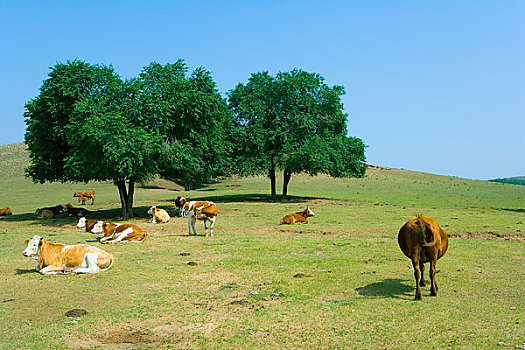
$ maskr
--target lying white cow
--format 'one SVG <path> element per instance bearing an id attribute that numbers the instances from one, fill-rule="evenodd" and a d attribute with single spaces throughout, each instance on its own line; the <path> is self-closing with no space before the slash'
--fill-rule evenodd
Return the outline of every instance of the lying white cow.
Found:
<path id="1" fill-rule="evenodd" d="M 113 265 L 114 257 L 110 254 L 96 247 L 85 244 L 73 245 L 68 245 L 56 243 L 50 243 L 46 241 L 41 237 L 36 235 L 30 240 L 26 240 L 27 248 L 23 251 L 23 255 L 38 260 L 37 271 L 44 275 L 48 275 L 72 273 L 96 273 L 107 270 Z"/>
<path id="2" fill-rule="evenodd" d="M 148 210 L 147 215 L 152 215 L 152 220 L 149 222 L 154 223 L 167 223 L 170 219 L 170 217 L 166 210 L 153 206 Z"/>

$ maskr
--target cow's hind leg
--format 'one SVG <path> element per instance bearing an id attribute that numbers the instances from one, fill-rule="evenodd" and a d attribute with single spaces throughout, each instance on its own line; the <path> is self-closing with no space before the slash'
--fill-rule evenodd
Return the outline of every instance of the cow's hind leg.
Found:
<path id="1" fill-rule="evenodd" d="M 210 236 L 213 236 L 213 230 L 214 224 L 216 220 L 216 217 L 211 217 L 213 218 L 209 218 L 210 223 L 209 227 L 210 225 Z"/>
<path id="2" fill-rule="evenodd" d="M 415 300 L 421 300 L 421 292 L 419 283 L 420 279 L 420 275 L 419 262 L 415 260 L 412 260 L 412 265 L 413 263 L 415 281 L 416 285 Z"/>
<path id="3" fill-rule="evenodd" d="M 205 233 L 206 238 L 208 235 L 208 227 L 209 229 L 208 219 L 205 218 L 203 221 L 204 221 Z"/>
<path id="4" fill-rule="evenodd" d="M 100 270 L 97 263 L 99 253 L 85 253 L 83 264 L 73 270 L 74 273 L 98 273 Z"/>
<path id="5" fill-rule="evenodd" d="M 430 278 L 431 286 L 430 295 L 433 296 L 437 296 L 437 290 L 438 290 L 435 276 L 436 272 L 436 267 L 437 259 L 430 262 Z"/>
<path id="6" fill-rule="evenodd" d="M 426 285 L 426 283 L 424 275 L 425 270 L 425 266 L 423 262 L 419 262 L 419 266 L 421 275 L 420 280 L 420 286 L 422 286 L 422 287 Z"/>

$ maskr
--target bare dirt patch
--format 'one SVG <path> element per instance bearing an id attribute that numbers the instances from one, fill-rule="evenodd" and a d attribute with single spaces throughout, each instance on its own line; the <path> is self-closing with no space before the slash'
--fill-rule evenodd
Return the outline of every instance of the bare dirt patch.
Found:
<path id="1" fill-rule="evenodd" d="M 277 231 L 281 234 L 294 235 L 301 234 L 320 235 L 327 235 L 334 234 L 336 233 L 324 230 L 289 230 L 281 229 Z"/>
<path id="2" fill-rule="evenodd" d="M 466 232 L 452 233 L 448 233 L 449 238 L 460 239 L 469 239 L 473 238 L 488 239 L 515 240 L 516 241 L 525 241 L 525 235 L 500 233 L 489 231 L 484 231 L 482 232 Z"/>
<path id="3" fill-rule="evenodd" d="M 190 337 L 190 333 L 177 324 L 173 322 L 166 321 L 166 323 L 159 325 L 151 326 L 146 323 L 134 322 L 136 323 L 126 323 L 111 327 L 104 327 L 100 333 L 90 336 L 83 336 L 69 335 L 64 338 L 65 345 L 74 349 L 90 349 L 94 348 L 107 349 L 163 348 L 169 344 L 171 348 L 187 348 L 187 342 Z"/>

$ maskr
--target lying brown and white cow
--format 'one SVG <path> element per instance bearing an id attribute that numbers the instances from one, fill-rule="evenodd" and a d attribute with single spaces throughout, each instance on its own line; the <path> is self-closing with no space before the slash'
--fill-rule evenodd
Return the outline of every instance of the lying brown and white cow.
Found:
<path id="1" fill-rule="evenodd" d="M 91 213 L 89 210 L 82 208 L 75 207 L 68 205 L 67 205 L 63 208 L 63 212 L 68 214 L 70 216 L 78 216 L 80 217 L 85 216 Z"/>
<path id="2" fill-rule="evenodd" d="M 421 300 L 421 294 L 420 286 L 425 286 L 424 273 L 424 263 L 430 262 L 430 280 L 431 284 L 430 293 L 431 296 L 436 296 L 438 289 L 435 276 L 437 260 L 441 258 L 446 252 L 448 248 L 448 236 L 436 221 L 422 214 L 418 214 L 405 223 L 401 228 L 398 235 L 398 243 L 403 253 L 412 260 L 416 285 L 415 300 Z"/>
<path id="3" fill-rule="evenodd" d="M 69 205 L 71 206 L 70 202 L 69 204 L 65 205 L 61 205 L 61 204 L 51 207 L 47 207 L 39 208 L 35 211 L 35 215 L 38 216 L 40 215 L 38 214 L 44 210 L 48 210 L 52 212 L 54 216 L 55 215 L 59 215 L 62 212 L 65 207 Z"/>
<path id="4" fill-rule="evenodd" d="M 147 214 L 152 215 L 152 220 L 149 222 L 154 223 L 167 223 L 170 219 L 170 217 L 166 210 L 153 206 L 148 210 Z"/>
<path id="5" fill-rule="evenodd" d="M 85 244 L 73 245 L 46 242 L 41 236 L 35 236 L 30 240 L 26 240 L 27 248 L 23 251 L 23 255 L 38 260 L 37 271 L 44 275 L 75 273 L 96 273 L 107 270 L 113 265 L 114 259 L 112 255 L 96 247 Z"/>
<path id="6" fill-rule="evenodd" d="M 215 203 L 210 201 L 192 201 L 188 202 L 186 198 L 178 196 L 175 202 L 176 206 L 180 208 L 180 216 L 188 216 L 189 236 L 191 233 L 193 228 L 193 234 L 196 235 L 196 231 L 195 224 L 197 219 L 204 221 L 205 231 L 205 236 L 208 236 L 208 228 L 209 230 L 209 235 L 213 237 L 213 227 L 217 217 L 218 213 Z"/>
<path id="7" fill-rule="evenodd" d="M 73 196 L 78 198 L 78 203 L 86 204 L 84 203 L 89 199 L 93 200 L 92 201 L 92 206 L 94 203 L 95 195 L 95 191 L 93 190 L 88 190 L 90 191 L 85 191 L 75 192 Z"/>
<path id="8" fill-rule="evenodd" d="M 0 210 L 0 216 L 4 216 L 13 215 L 13 213 L 11 209 L 7 206 L 1 209 Z"/>
<path id="9" fill-rule="evenodd" d="M 35 215 L 39 218 L 42 218 L 49 219 L 54 217 L 55 216 L 53 212 L 51 210 L 47 209 L 38 209 L 35 211 Z"/>
<path id="10" fill-rule="evenodd" d="M 306 224 L 308 223 L 307 218 L 315 215 L 311 209 L 307 208 L 304 211 L 290 214 L 288 214 L 281 219 L 280 224 Z"/>
<path id="11" fill-rule="evenodd" d="M 116 224 L 108 222 L 98 221 L 94 226 L 91 232 L 97 234 L 103 234 L 99 241 L 104 244 L 108 243 L 131 242 L 141 242 L 145 240 L 148 234 L 141 228 L 136 225 L 132 224 Z"/>
<path id="12" fill-rule="evenodd" d="M 99 221 L 95 220 L 92 220 L 88 219 L 85 217 L 81 217 L 78 222 L 77 224 L 77 228 L 81 229 L 85 229 L 86 232 L 94 233 L 96 233 L 92 231 L 94 227 L 97 223 Z"/>

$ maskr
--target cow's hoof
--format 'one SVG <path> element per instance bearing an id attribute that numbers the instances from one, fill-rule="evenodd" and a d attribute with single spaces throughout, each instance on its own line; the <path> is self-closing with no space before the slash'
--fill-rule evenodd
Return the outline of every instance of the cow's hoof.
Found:
<path id="1" fill-rule="evenodd" d="M 431 296 L 437 296 L 437 292 L 433 290 L 431 290 L 430 295 Z"/>
<path id="2" fill-rule="evenodd" d="M 416 294 L 415 297 L 414 301 L 415 300 L 421 300 L 422 298 L 421 299 L 421 294 Z"/>

